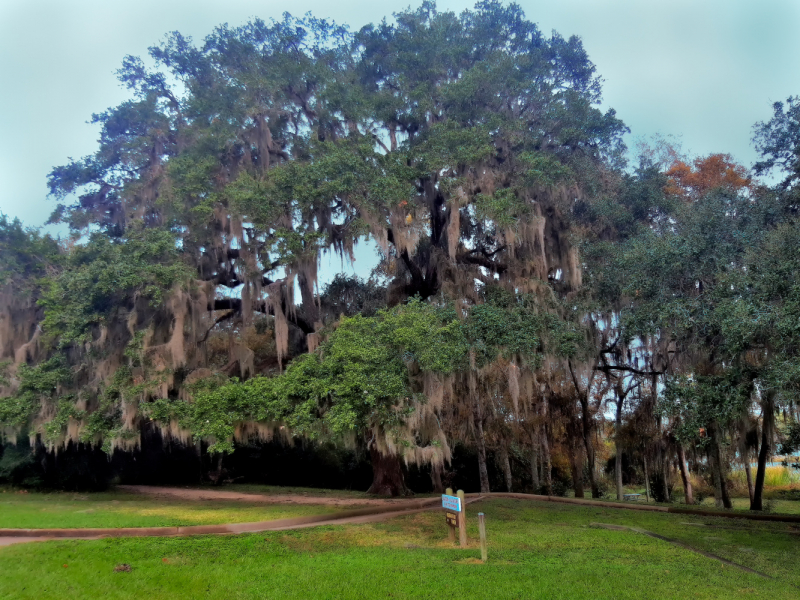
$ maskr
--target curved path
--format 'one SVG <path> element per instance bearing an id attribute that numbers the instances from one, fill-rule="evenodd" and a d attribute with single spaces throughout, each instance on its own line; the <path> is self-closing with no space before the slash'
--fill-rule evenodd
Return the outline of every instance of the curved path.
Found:
<path id="1" fill-rule="evenodd" d="M 0 529 L 0 546 L 26 542 L 59 539 L 97 539 L 103 537 L 148 537 L 202 535 L 215 534 L 219 535 L 306 528 L 325 525 L 367 523 L 440 508 L 440 497 L 417 500 L 399 499 L 364 499 L 325 497 L 290 494 L 267 495 L 213 490 L 143 486 L 118 486 L 124 491 L 199 501 L 206 500 L 226 500 L 282 504 L 320 504 L 334 506 L 368 505 L 367 507 L 324 514 L 258 522 L 231 524 L 165 527 L 63 529 Z M 666 506 L 642 505 L 516 493 L 489 493 L 485 494 L 467 494 L 467 503 L 494 497 L 575 504 L 608 508 L 662 512 L 743 519 L 791 522 L 800 522 L 800 516 L 776 515 L 753 515 L 742 513 L 707 511 Z"/>
<path id="2" fill-rule="evenodd" d="M 310 504 L 340 506 L 388 506 L 401 507 L 421 501 L 410 501 L 406 498 L 349 498 L 291 494 L 280 494 L 270 495 L 236 492 L 212 489 L 177 488 L 151 486 L 123 486 L 116 487 L 127 492 L 192 500 L 239 500 L 257 503 L 298 504 Z M 488 492 L 490 493 L 467 493 L 466 498 L 473 499 L 491 497 L 503 497 L 527 500 L 576 504 L 628 510 L 638 510 L 737 519 L 800 523 L 800 515 L 764 514 L 753 514 L 748 512 L 718 511 L 692 508 L 684 505 L 672 505 L 668 506 L 588 499 L 581 499 L 520 493 Z M 438 502 L 438 496 L 421 500 L 423 502 Z"/>
<path id="3" fill-rule="evenodd" d="M 413 501 L 382 501 L 383 505 L 324 514 L 257 522 L 229 524 L 170 527 L 98 528 L 0 529 L 0 546 L 36 541 L 46 541 L 56 539 L 97 539 L 105 537 L 164 537 L 214 534 L 218 535 L 287 530 L 327 525 L 368 523 L 440 508 L 441 501 L 439 497 Z M 223 499 L 222 495 L 198 499 Z M 480 497 L 469 500 L 474 503 Z M 313 502 L 319 504 L 325 502 Z"/>
<path id="4" fill-rule="evenodd" d="M 120 485 L 115 488 L 122 491 L 160 497 L 166 497 L 194 501 L 212 500 L 245 501 L 253 503 L 278 504 L 306 504 L 340 506 L 403 506 L 410 501 L 406 498 L 355 498 L 331 496 L 319 496 L 311 494 L 265 494 L 228 491 L 221 489 L 184 488 L 136 485 Z"/>

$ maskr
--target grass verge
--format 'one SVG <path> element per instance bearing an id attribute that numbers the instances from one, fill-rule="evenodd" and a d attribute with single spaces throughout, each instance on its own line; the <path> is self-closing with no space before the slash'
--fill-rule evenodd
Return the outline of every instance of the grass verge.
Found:
<path id="1" fill-rule="evenodd" d="M 333 512 L 340 509 L 333 506 L 306 504 L 250 504 L 244 501 L 189 501 L 116 492 L 81 494 L 59 492 L 55 493 L 15 493 L 7 490 L 0 494 L 0 528 L 89 528 L 182 526 L 262 521 Z"/>
<path id="2" fill-rule="evenodd" d="M 19 598 L 227 598 L 465 598 L 651 598 L 661 600 L 673 598 L 797 598 L 800 593 L 800 572 L 796 568 L 800 554 L 798 530 L 784 524 L 740 522 L 726 520 L 495 498 L 468 506 L 470 548 L 460 549 L 445 540 L 444 516 L 438 512 L 420 513 L 377 523 L 236 536 L 202 536 L 187 538 L 115 539 L 46 542 L 0 548 L 0 597 Z M 768 574 L 773 580 L 759 577 L 674 545 L 635 532 L 606 530 L 591 525 L 598 522 L 638 527 L 669 537 Z M 489 563 L 478 562 L 476 511 L 485 511 L 489 541 Z M 114 572 L 115 566 L 130 565 L 130 572 Z"/>

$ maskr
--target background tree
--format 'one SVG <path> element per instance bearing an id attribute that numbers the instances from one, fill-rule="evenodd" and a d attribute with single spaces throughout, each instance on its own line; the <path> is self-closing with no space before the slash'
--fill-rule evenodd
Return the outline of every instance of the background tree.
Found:
<path id="1" fill-rule="evenodd" d="M 643 152 L 633 168 L 624 166 L 623 125 L 612 110 L 600 111 L 600 81 L 578 38 L 542 34 L 517 6 L 487 1 L 457 16 L 426 3 L 356 32 L 311 16 L 217 28 L 198 45 L 176 32 L 150 51 L 153 67 L 127 56 L 118 74 L 131 99 L 92 118 L 102 129 L 96 153 L 53 170 L 48 183 L 58 204 L 51 220 L 69 225 L 72 239 L 60 243 L 5 218 L 0 223 L 0 427 L 6 440 L 27 436 L 42 448 L 104 447 L 107 452 L 136 450 L 146 431 L 158 429 L 165 439 L 209 450 L 220 474 L 223 457 L 248 441 L 310 439 L 349 444 L 372 459 L 374 492 L 406 494 L 407 464 L 430 464 L 433 484 L 440 487 L 454 446 L 475 450 L 480 490 L 497 484 L 584 495 L 584 473 L 595 498 L 605 492 L 596 464 L 605 457 L 606 406 L 614 406 L 618 496 L 623 451 L 645 470 L 645 483 L 659 498 L 670 499 L 672 464 L 678 464 L 691 503 L 689 469 L 708 463 L 722 504 L 731 463 L 759 451 L 751 506 L 760 509 L 765 468 L 783 429 L 789 429 L 798 387 L 797 218 L 797 98 L 775 105 L 773 119 L 755 127 L 758 175 L 782 167 L 786 179 L 773 188 L 758 184 L 726 153 L 691 159 L 666 138 Z M 349 261 L 357 244 L 375 246 L 380 262 L 367 281 L 340 274 L 320 290 L 318 260 L 327 251 Z"/>
<path id="2" fill-rule="evenodd" d="M 59 443 L 107 437 L 110 447 L 134 448 L 144 409 L 153 399 L 189 398 L 191 383 L 217 372 L 246 378 L 256 374 L 255 314 L 269 315 L 278 370 L 290 359 L 318 346 L 325 319 L 316 284 L 319 254 L 329 249 L 349 258 L 354 244 L 367 237 L 382 250 L 389 282 L 384 302 L 391 306 L 413 296 L 447 298 L 462 314 L 481 301 L 479 286 L 494 285 L 528 294 L 547 284 L 559 297 L 580 287 L 581 272 L 577 249 L 568 235 L 574 198 L 591 199 L 603 186 L 603 174 L 620 161 L 624 127 L 612 111 L 599 111 L 600 84 L 578 38 L 544 37 L 516 6 L 484 1 L 460 16 L 438 12 L 432 3 L 396 15 L 394 25 L 368 26 L 354 34 L 335 24 L 310 17 L 216 29 L 199 47 L 176 32 L 149 52 L 157 68 L 150 71 L 139 58 L 126 57 L 118 77 L 132 91 L 132 99 L 92 118 L 103 128 L 97 153 L 53 170 L 48 183 L 59 204 L 52 220 L 68 223 L 76 239 L 88 235 L 49 284 L 41 326 L 50 341 L 28 359 L 41 364 L 58 354 L 71 367 L 74 407 L 65 409 Z M 227 339 L 228 360 L 220 370 L 215 359 L 218 338 Z M 26 424 L 30 435 L 42 435 L 32 413 Z"/>

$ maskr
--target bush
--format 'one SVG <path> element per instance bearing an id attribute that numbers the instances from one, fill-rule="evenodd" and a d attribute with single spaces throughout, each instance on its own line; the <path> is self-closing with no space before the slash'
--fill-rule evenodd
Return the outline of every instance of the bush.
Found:
<path id="1" fill-rule="evenodd" d="M 34 455 L 30 448 L 21 448 L 15 445 L 10 444 L 0 447 L 0 483 L 5 483 L 21 487 L 39 487 L 42 483 L 41 477 L 36 473 Z"/>
<path id="2" fill-rule="evenodd" d="M 800 501 L 800 489 L 790 489 L 786 490 L 781 490 L 776 493 L 777 498 L 784 500 L 796 501 Z"/>
<path id="3" fill-rule="evenodd" d="M 607 499 L 616 498 L 615 484 L 612 479 L 604 476 L 598 476 L 596 480 L 596 484 L 598 489 L 600 498 Z"/>
<path id="4" fill-rule="evenodd" d="M 668 487 L 665 489 L 663 477 L 658 473 L 650 475 L 650 488 L 653 499 L 657 502 L 668 502 L 672 496 L 673 486 L 671 482 L 667 483 Z"/>
<path id="5" fill-rule="evenodd" d="M 571 481 L 567 484 L 561 479 L 553 478 L 552 485 L 552 495 L 560 497 L 566 497 L 568 492 L 572 487 Z M 542 494 L 546 493 L 545 488 L 542 488 Z"/>
<path id="6" fill-rule="evenodd" d="M 629 485 L 637 481 L 641 481 L 640 476 L 631 460 L 631 458 L 627 453 L 623 452 L 621 456 L 622 458 L 622 473 L 623 485 Z M 610 476 L 612 482 L 614 481 L 616 464 L 616 455 L 609 458 L 606 462 L 604 469 L 605 474 Z"/>
<path id="7" fill-rule="evenodd" d="M 552 478 L 553 496 L 565 497 L 573 487 L 572 477 L 569 469 L 564 469 L 559 465 L 553 464 L 551 472 Z"/>

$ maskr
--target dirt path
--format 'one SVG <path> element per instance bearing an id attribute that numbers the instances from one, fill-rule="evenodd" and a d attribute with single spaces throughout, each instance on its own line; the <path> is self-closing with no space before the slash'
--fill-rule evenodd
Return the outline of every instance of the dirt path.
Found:
<path id="1" fill-rule="evenodd" d="M 258 522 L 230 524 L 176 527 L 69 529 L 0 529 L 0 546 L 37 541 L 47 541 L 55 539 L 97 539 L 105 537 L 170 537 L 194 535 L 220 535 L 298 529 L 319 526 L 369 523 L 441 508 L 439 497 L 423 500 L 405 501 L 403 506 L 390 504 L 378 507 L 368 507 L 332 513 Z M 466 502 L 473 502 L 482 498 L 476 498 Z"/>
<path id="2" fill-rule="evenodd" d="M 26 542 L 56 539 L 95 539 L 103 537 L 135 537 L 227 534 L 294 529 L 325 525 L 367 523 L 440 508 L 440 499 L 436 497 L 413 500 L 406 499 L 342 498 L 301 494 L 280 494 L 270 495 L 212 490 L 147 486 L 118 486 L 122 490 L 150 495 L 199 501 L 208 500 L 226 500 L 281 504 L 311 504 L 348 507 L 362 506 L 332 513 L 261 522 L 232 524 L 173 527 L 86 529 L 0 529 L 0 546 Z M 486 494 L 467 494 L 466 504 L 493 497 L 556 502 L 630 510 L 641 510 L 733 518 L 796 522 L 800 521 L 798 516 L 766 515 L 753 516 L 731 513 L 678 509 L 662 506 L 642 506 L 587 500 L 512 493 L 490 493 Z M 643 530 L 627 528 L 654 537 L 659 537 Z"/>
<path id="3" fill-rule="evenodd" d="M 8 546 L 15 544 L 35 542 L 50 541 L 56 539 L 52 537 L 0 537 L 0 547 Z M 96 539 L 94 538 L 82 538 L 85 539 Z"/>
<path id="4" fill-rule="evenodd" d="M 236 501 L 243 501 L 255 503 L 278 504 L 298 504 L 336 506 L 402 506 L 419 501 L 406 498 L 383 499 L 379 498 L 354 498 L 323 496 L 308 494 L 261 494 L 209 489 L 181 488 L 152 486 L 129 485 L 119 485 L 116 489 L 132 493 L 136 493 L 159 497 L 167 497 L 195 501 L 213 500 Z"/>

